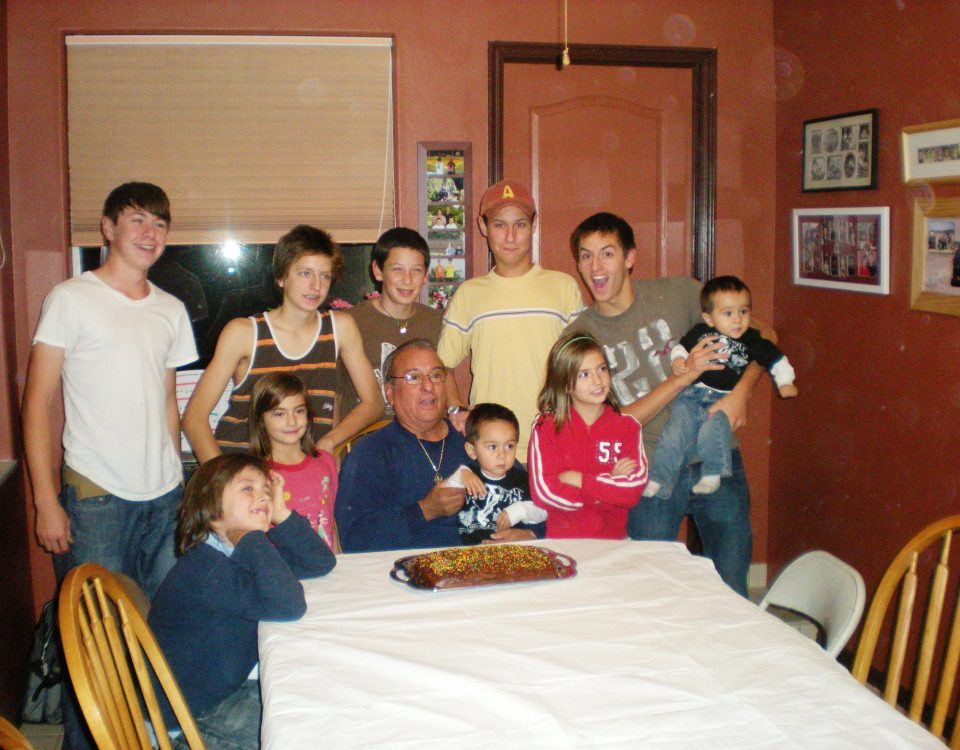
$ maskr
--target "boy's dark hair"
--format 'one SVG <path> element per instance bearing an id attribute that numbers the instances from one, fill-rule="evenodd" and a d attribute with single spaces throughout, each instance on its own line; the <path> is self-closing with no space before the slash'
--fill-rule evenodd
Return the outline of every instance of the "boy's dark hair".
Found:
<path id="1" fill-rule="evenodd" d="M 425 266 L 429 268 L 430 260 L 429 248 L 426 241 L 417 231 L 404 227 L 397 227 L 388 230 L 379 236 L 374 246 L 371 257 L 372 262 L 382 271 L 391 249 L 398 247 L 409 248 L 418 252 L 423 256 Z"/>
<path id="2" fill-rule="evenodd" d="M 625 253 L 636 247 L 634 233 L 629 223 L 620 216 L 607 212 L 601 212 L 592 215 L 581 222 L 575 229 L 571 235 L 570 242 L 571 251 L 575 261 L 579 263 L 579 252 L 581 240 L 588 235 L 596 233 L 612 235 L 616 236 L 619 243 Z"/>
<path id="3" fill-rule="evenodd" d="M 253 467 L 269 478 L 269 465 L 264 458 L 245 453 L 232 453 L 218 456 L 200 465 L 190 478 L 178 507 L 178 519 L 176 531 L 176 545 L 178 555 L 182 555 L 205 541 L 212 531 L 211 523 L 222 518 L 222 502 L 224 489 L 244 468 Z"/>
<path id="4" fill-rule="evenodd" d="M 748 296 L 752 296 L 750 289 L 742 280 L 735 276 L 729 275 L 715 277 L 707 282 L 702 288 L 700 296 L 700 303 L 702 312 L 711 313 L 714 306 L 713 299 L 716 294 L 722 292 L 746 292 Z"/>
<path id="5" fill-rule="evenodd" d="M 130 208 L 136 208 L 144 210 L 164 220 L 169 224 L 171 220 L 169 199 L 163 189 L 151 183 L 141 182 L 128 182 L 117 187 L 109 194 L 104 203 L 102 215 L 115 224 L 125 209 Z"/>
<path id="6" fill-rule="evenodd" d="M 493 421 L 502 421 L 511 424 L 519 436 L 519 422 L 514 413 L 507 407 L 494 403 L 480 403 L 473 406 L 468 413 L 465 428 L 465 441 L 472 444 L 477 443 L 480 428 L 483 424 Z"/>
<path id="7" fill-rule="evenodd" d="M 280 238 L 275 247 L 273 258 L 273 269 L 275 282 L 283 281 L 291 266 L 304 256 L 317 254 L 326 256 L 331 259 L 333 281 L 338 280 L 341 276 L 344 264 L 342 254 L 338 246 L 329 233 L 322 229 L 303 224 L 296 226 Z"/>

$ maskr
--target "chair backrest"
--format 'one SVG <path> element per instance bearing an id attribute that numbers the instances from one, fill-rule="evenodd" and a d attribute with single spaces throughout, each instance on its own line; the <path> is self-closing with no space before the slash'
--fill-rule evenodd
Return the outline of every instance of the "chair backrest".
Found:
<path id="1" fill-rule="evenodd" d="M 134 605 L 142 617 L 146 619 L 149 613 L 150 607 L 150 602 L 148 598 L 135 581 L 131 577 L 119 572 L 112 572 L 112 575 L 123 588 Z"/>
<path id="2" fill-rule="evenodd" d="M 358 440 L 367 435 L 388 425 L 393 419 L 381 419 L 356 433 L 335 448 L 334 454 L 338 467 L 342 462 L 344 457 L 351 451 Z"/>
<path id="3" fill-rule="evenodd" d="M 0 716 L 0 750 L 33 750 L 33 747 L 23 734 L 12 723 Z"/>
<path id="4" fill-rule="evenodd" d="M 865 603 L 865 585 L 862 577 L 857 570 L 833 555 L 823 550 L 815 550 L 803 554 L 791 561 L 779 574 L 760 603 L 760 607 L 765 609 L 772 604 L 799 612 L 812 618 L 823 628 L 826 638 L 824 648 L 832 656 L 836 657 L 849 640 L 860 621 Z"/>
<path id="5" fill-rule="evenodd" d="M 891 624 L 892 629 L 883 698 L 896 707 L 901 687 L 908 687 L 910 695 L 908 714 L 912 720 L 922 724 L 928 691 L 934 672 L 939 672 L 939 683 L 928 727 L 933 734 L 942 737 L 948 713 L 956 713 L 951 707 L 960 649 L 960 595 L 950 613 L 944 605 L 948 588 L 951 543 L 954 530 L 960 529 L 960 515 L 954 515 L 932 524 L 920 532 L 903 547 L 885 572 L 869 609 L 852 669 L 853 677 L 866 685 L 879 637 L 895 596 L 899 591 L 899 604 Z M 902 685 L 905 664 L 914 624 L 916 628 L 913 644 L 916 649 L 916 659 L 910 686 Z M 926 580 L 929 567 L 929 588 L 925 613 L 914 615 L 919 583 Z M 960 721 L 955 721 L 950 746 L 960 749 Z M 930 547 L 933 558 L 926 564 L 931 556 L 921 554 Z M 939 671 L 934 666 L 935 654 L 940 661 Z"/>
<path id="6" fill-rule="evenodd" d="M 85 563 L 70 571 L 63 582 L 59 600 L 59 620 L 64 655 L 78 701 L 97 746 L 103 750 L 151 747 L 147 718 L 151 722 L 160 748 L 170 748 L 170 743 L 151 676 L 152 671 L 171 705 L 190 748 L 204 748 L 197 727 L 168 664 L 149 627 L 124 586 L 106 569 L 93 563 Z"/>

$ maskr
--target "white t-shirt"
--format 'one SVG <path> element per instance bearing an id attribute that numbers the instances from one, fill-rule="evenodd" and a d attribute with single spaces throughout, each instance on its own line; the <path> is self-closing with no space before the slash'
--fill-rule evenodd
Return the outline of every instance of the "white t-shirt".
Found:
<path id="1" fill-rule="evenodd" d="M 166 396 L 166 372 L 198 359 L 187 311 L 180 301 L 152 284 L 146 298 L 136 301 L 110 287 L 91 271 L 57 285 L 46 298 L 33 341 L 64 349 L 62 381 L 65 416 L 63 439 L 65 461 L 70 467 L 118 497 L 129 500 L 151 500 L 168 492 L 182 482 L 182 468 L 167 427 Z"/>

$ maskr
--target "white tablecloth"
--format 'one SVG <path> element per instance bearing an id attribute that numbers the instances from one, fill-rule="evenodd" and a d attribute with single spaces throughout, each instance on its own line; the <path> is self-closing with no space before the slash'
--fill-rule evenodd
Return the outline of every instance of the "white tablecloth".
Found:
<path id="1" fill-rule="evenodd" d="M 869 748 L 944 747 L 934 737 L 883 703 L 813 643 L 726 588 L 708 561 L 692 556 L 679 544 L 546 539 L 541 545 L 570 555 L 578 561 L 578 576 L 565 580 L 433 593 L 416 590 L 387 577 L 394 560 L 409 553 L 390 552 L 340 556 L 337 568 L 325 578 L 304 582 L 309 612 L 297 623 L 261 623 L 260 642 L 264 749 L 289 750 L 308 748 L 690 748 Z"/>

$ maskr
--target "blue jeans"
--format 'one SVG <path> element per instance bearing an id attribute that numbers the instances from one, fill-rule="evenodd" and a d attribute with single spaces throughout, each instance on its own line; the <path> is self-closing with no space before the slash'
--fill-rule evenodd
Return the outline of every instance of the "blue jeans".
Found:
<path id="1" fill-rule="evenodd" d="M 65 484 L 61 490 L 60 501 L 70 520 L 73 543 L 66 554 L 53 556 L 58 580 L 62 580 L 67 571 L 85 562 L 95 562 L 112 571 L 124 573 L 132 578 L 151 600 L 160 584 L 175 562 L 174 536 L 176 527 L 176 508 L 182 496 L 182 487 L 178 486 L 164 495 L 149 501 L 130 501 L 111 495 L 77 499 L 75 488 Z"/>
<path id="2" fill-rule="evenodd" d="M 752 552 L 752 532 L 750 520 L 750 496 L 739 449 L 732 452 L 732 475 L 724 478 L 716 493 L 705 495 L 691 494 L 691 488 L 700 479 L 701 469 L 699 464 L 683 467 L 672 498 L 644 497 L 628 513 L 628 533 L 632 540 L 676 541 L 681 521 L 688 514 L 696 526 L 703 544 L 703 555 L 712 560 L 721 578 L 732 588 L 747 598 L 747 582 Z"/>
<path id="3" fill-rule="evenodd" d="M 259 681 L 247 679 L 243 685 L 222 701 L 206 715 L 194 717 L 207 750 L 257 750 L 260 746 L 260 732 L 262 708 Z M 181 734 L 173 745 L 178 750 L 187 750 L 189 746 Z"/>
<path id="4" fill-rule="evenodd" d="M 727 393 L 704 387 L 689 386 L 680 393 L 672 403 L 668 421 L 662 431 L 651 462 L 650 479 L 661 485 L 656 497 L 665 499 L 670 498 L 687 456 L 692 450 L 702 459 L 702 474 L 729 477 L 732 473 L 731 447 L 732 433 L 727 416 L 721 410 L 708 419 L 707 410 Z"/>

